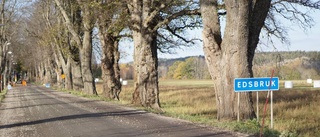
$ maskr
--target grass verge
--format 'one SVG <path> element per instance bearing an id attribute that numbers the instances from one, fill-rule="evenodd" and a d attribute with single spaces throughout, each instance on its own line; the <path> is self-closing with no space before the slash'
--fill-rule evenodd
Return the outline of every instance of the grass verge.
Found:
<path id="1" fill-rule="evenodd" d="M 2 102 L 2 101 L 5 97 L 5 96 L 7 93 L 7 89 L 3 90 L 0 94 L 0 102 Z"/>
<path id="2" fill-rule="evenodd" d="M 255 120 L 251 120 L 239 122 L 221 121 L 216 121 L 217 114 L 214 90 L 212 86 L 212 80 L 203 80 L 200 81 L 196 80 L 160 80 L 159 84 L 160 92 L 160 100 L 162 108 L 164 112 L 163 115 L 183 119 L 197 123 L 206 125 L 213 126 L 258 136 L 260 132 L 260 125 L 263 107 L 265 102 L 267 92 L 260 92 L 259 95 L 259 102 L 258 102 L 260 114 L 260 121 Z M 274 94 L 273 104 L 274 110 L 274 129 L 267 128 L 270 126 L 270 104 L 268 104 L 268 110 L 265 119 L 265 127 L 263 130 L 263 137 L 270 137 L 278 136 L 287 137 L 293 137 L 302 136 L 307 137 L 320 136 L 320 129 L 319 131 L 320 123 L 320 115 L 318 115 L 320 108 L 317 104 L 320 104 L 320 94 L 319 90 L 309 87 L 305 88 L 306 84 L 300 81 L 294 81 L 297 83 L 301 82 L 301 85 L 295 83 L 295 88 L 291 89 L 285 89 L 281 88 L 280 91 L 275 91 Z M 130 80 L 128 85 L 123 87 L 120 96 L 120 101 L 113 101 L 113 102 L 126 105 L 130 105 L 134 88 L 133 87 L 133 82 Z M 83 93 L 74 91 L 66 91 L 70 93 L 83 97 L 87 97 L 99 100 L 110 101 L 102 97 L 91 95 L 87 95 Z M 98 83 L 97 87 L 98 93 L 102 93 L 102 85 Z M 253 93 L 254 105 L 256 105 L 255 97 L 255 93 Z"/>

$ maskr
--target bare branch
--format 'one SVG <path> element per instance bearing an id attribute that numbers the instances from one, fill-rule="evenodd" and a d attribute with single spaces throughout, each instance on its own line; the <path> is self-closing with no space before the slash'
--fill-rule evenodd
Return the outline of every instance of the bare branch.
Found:
<path id="1" fill-rule="evenodd" d="M 161 27 L 161 26 L 166 25 L 172 21 L 172 20 L 181 16 L 194 15 L 201 15 L 200 10 L 198 9 L 194 9 L 196 10 L 183 10 L 179 12 L 175 13 L 169 17 L 165 19 L 164 19 L 156 25 L 153 29 L 153 31 L 155 31 Z"/>
<path id="2" fill-rule="evenodd" d="M 315 2 L 311 0 L 281 0 L 289 3 L 292 3 L 300 5 L 311 8 L 316 9 L 320 9 L 320 1 L 317 1 Z"/>
<path id="3" fill-rule="evenodd" d="M 305 31 L 310 28 L 314 25 L 314 21 L 310 14 L 310 11 L 314 9 L 320 9 L 320 1 L 304 0 L 279 0 L 277 1 L 273 1 L 271 4 L 270 10 L 269 12 L 263 28 L 267 31 L 268 36 L 274 36 L 280 39 L 283 43 L 287 43 L 288 44 L 290 43 L 288 39 L 287 31 L 286 29 L 290 27 L 288 27 L 280 23 L 283 23 L 278 21 L 276 21 L 281 19 L 282 18 L 294 23 L 299 26 Z M 297 8 L 299 7 L 303 7 L 306 9 Z"/>

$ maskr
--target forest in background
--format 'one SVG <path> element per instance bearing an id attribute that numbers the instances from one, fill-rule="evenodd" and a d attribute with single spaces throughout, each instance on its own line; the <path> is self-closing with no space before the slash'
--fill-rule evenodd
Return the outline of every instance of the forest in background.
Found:
<path id="1" fill-rule="evenodd" d="M 320 79 L 320 52 L 316 51 L 293 51 L 287 52 L 281 51 L 283 52 L 262 52 L 256 53 L 253 64 L 254 77 L 266 77 L 271 76 L 272 68 L 275 72 L 274 75 L 278 77 L 282 80 L 290 80 L 309 79 L 307 78 L 316 79 Z M 208 71 L 204 56 L 192 56 L 188 57 L 179 58 L 171 59 L 159 59 L 158 71 L 160 79 L 210 79 L 210 75 Z M 125 64 L 120 64 L 121 76 L 124 79 L 133 79 L 133 63 L 132 62 Z M 99 67 L 96 68 L 99 69 Z M 100 71 L 96 70 L 98 72 Z"/>

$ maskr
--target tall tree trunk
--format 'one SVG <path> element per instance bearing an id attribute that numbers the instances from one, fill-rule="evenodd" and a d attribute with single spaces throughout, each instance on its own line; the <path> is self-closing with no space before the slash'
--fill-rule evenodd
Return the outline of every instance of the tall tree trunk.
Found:
<path id="1" fill-rule="evenodd" d="M 119 99 L 119 95 L 121 91 L 120 72 L 119 64 L 118 64 L 120 57 L 120 53 L 118 49 L 119 39 L 119 34 L 125 26 L 127 21 L 127 10 L 123 6 L 123 5 L 113 1 L 109 0 L 102 3 L 98 6 L 98 17 L 99 37 L 102 49 L 102 55 L 101 64 L 103 84 L 103 95 L 111 99 Z M 118 15 L 119 17 L 118 19 L 114 19 L 112 15 Z M 117 7 L 117 10 L 113 9 L 109 9 L 110 6 Z"/>
<path id="2" fill-rule="evenodd" d="M 248 56 L 249 69 L 251 76 L 252 78 L 253 76 L 253 70 L 252 70 L 254 55 L 255 55 L 255 51 L 259 42 L 259 39 L 260 33 L 265 21 L 271 5 L 271 0 L 259 0 L 254 3 L 253 4 L 249 19 L 250 20 L 249 23 L 250 23 L 249 28 L 249 37 Z"/>
<path id="3" fill-rule="evenodd" d="M 8 83 L 8 79 L 9 73 L 8 75 L 9 69 L 8 70 L 9 63 L 9 59 L 6 59 L 5 62 L 5 66 L 3 74 L 3 82 L 5 87 Z"/>
<path id="4" fill-rule="evenodd" d="M 44 69 L 45 73 L 44 78 L 44 83 L 51 83 L 50 79 L 51 81 L 51 75 L 49 66 L 48 61 L 45 61 L 44 64 Z"/>
<path id="5" fill-rule="evenodd" d="M 71 67 L 72 67 L 71 64 L 71 60 L 72 60 L 70 56 L 68 56 L 65 62 L 63 58 L 61 58 L 62 60 L 61 59 L 62 64 L 61 62 L 62 65 L 63 73 L 65 76 L 64 81 L 63 79 L 64 88 L 70 90 L 74 89 L 73 86 L 73 81 Z M 61 78 L 61 73 L 60 76 Z"/>
<path id="6" fill-rule="evenodd" d="M 205 0 L 201 0 L 201 9 L 204 26 L 203 34 L 204 44 L 204 51 L 211 76 L 214 82 L 217 108 L 217 119 L 236 119 L 238 110 L 237 103 L 237 94 L 233 91 L 234 78 L 244 78 L 251 77 L 247 54 L 248 48 L 249 26 L 248 20 L 250 11 L 250 1 L 244 1 L 239 2 L 231 1 L 226 1 L 226 7 L 228 14 L 226 28 L 223 42 L 221 37 L 217 6 L 217 2 L 209 2 Z M 250 93 L 241 93 L 240 98 L 241 118 L 246 119 L 255 117 L 253 106 L 252 98 Z"/>
<path id="7" fill-rule="evenodd" d="M 9 45 L 7 41 L 1 41 L 5 43 L 3 44 L 1 44 L 0 61 L 1 61 L 0 64 L 1 62 L 0 66 L 1 64 L 0 70 L 1 76 L 0 80 L 1 78 L 1 89 L 4 89 L 7 83 L 5 82 L 7 82 L 7 78 L 8 64 L 8 52 L 7 54 L 8 50 L 8 45 Z M 4 37 L 5 40 L 5 36 L 1 36 Z M 4 33 L 1 34 L 5 35 Z M 1 38 L 0 40 L 2 40 Z"/>
<path id="8" fill-rule="evenodd" d="M 64 88 L 63 85 L 63 80 L 61 76 L 62 72 L 60 68 L 61 67 L 57 67 L 55 70 L 55 74 L 57 82 L 57 87 L 60 89 Z"/>
<path id="9" fill-rule="evenodd" d="M 62 72 L 63 72 L 62 67 L 62 66 L 58 57 L 57 52 L 56 52 L 54 47 L 56 47 L 52 44 L 51 43 L 51 47 L 53 51 L 54 59 L 54 60 L 56 64 L 55 72 L 56 74 L 57 84 L 58 88 L 64 88 L 63 85 L 63 80 L 61 76 Z"/>
<path id="10" fill-rule="evenodd" d="M 43 81 L 44 83 L 44 78 L 45 72 L 43 63 L 40 63 L 38 67 L 39 67 L 39 81 L 40 79 L 39 83 L 40 81 L 43 85 L 44 84 Z M 22 73 L 20 77 L 23 78 Z"/>
<path id="11" fill-rule="evenodd" d="M 80 48 L 81 66 L 82 77 L 84 85 L 84 92 L 88 93 L 89 94 L 97 94 L 94 81 L 93 79 L 91 62 L 92 56 L 92 42 L 91 40 L 92 28 L 87 29 L 89 30 L 85 30 L 83 40 L 83 44 L 81 48 Z"/>
<path id="12" fill-rule="evenodd" d="M 120 68 L 119 63 L 120 57 L 119 46 L 119 42 L 117 39 L 113 46 L 114 48 L 113 53 L 114 57 L 113 61 L 114 60 L 113 66 L 114 74 L 115 79 L 118 90 L 116 92 L 118 95 L 119 97 L 119 93 L 120 95 L 122 85 L 120 79 L 121 75 L 120 77 Z"/>
<path id="13" fill-rule="evenodd" d="M 72 58 L 71 60 L 71 55 L 66 55 L 66 57 L 65 58 L 62 52 L 61 45 L 55 44 L 55 47 L 53 47 L 55 52 L 54 53 L 55 60 L 57 65 L 58 65 L 57 72 L 60 74 L 57 74 L 58 79 L 61 79 L 61 83 L 63 88 L 70 90 L 74 89 L 73 88 L 73 84 L 71 68 L 71 64 Z M 60 69 L 62 69 L 63 73 L 65 76 L 65 78 L 63 80 L 61 77 L 62 74 Z M 56 41 L 58 44 L 57 40 Z"/>
<path id="14" fill-rule="evenodd" d="M 141 4 L 139 0 L 132 0 L 132 3 L 128 3 L 131 14 L 131 19 L 133 23 L 131 29 L 133 33 L 134 49 L 134 72 L 133 76 L 134 80 L 134 89 L 138 89 L 136 88 L 139 87 L 139 83 L 137 81 L 139 74 L 139 69 L 138 71 L 139 65 L 139 54 L 143 54 L 136 50 L 136 47 L 141 46 L 142 42 L 141 44 L 142 35 L 140 31 L 141 29 L 142 18 L 141 16 L 142 8 Z M 133 94 L 132 103 L 135 104 L 141 104 L 140 96 L 140 92 L 138 90 L 134 90 Z M 131 6 L 133 7 L 130 7 Z"/>
<path id="15" fill-rule="evenodd" d="M 157 62 L 158 64 L 157 55 L 157 45 L 156 41 L 157 33 L 154 29 L 157 24 L 154 22 L 157 14 L 152 13 L 152 6 L 149 0 L 145 0 L 141 1 L 137 0 L 133 0 L 128 6 L 131 13 L 131 19 L 133 23 L 132 29 L 133 33 L 134 45 L 135 79 L 135 90 L 133 94 L 133 103 L 140 104 L 145 107 L 149 107 L 160 110 L 159 92 L 158 81 Z"/>
<path id="16" fill-rule="evenodd" d="M 142 34 L 143 36 L 141 40 L 142 44 L 136 47 L 135 48 L 135 52 L 140 54 L 136 58 L 135 62 L 137 62 L 137 67 L 138 65 L 136 76 L 137 78 L 135 82 L 136 82 L 135 93 L 134 95 L 138 95 L 139 96 L 134 96 L 134 100 L 139 100 L 142 105 L 146 107 L 150 107 L 156 109 L 160 109 L 159 93 L 158 80 L 158 72 L 157 68 L 158 64 L 157 51 L 156 38 L 156 34 Z"/>
<path id="17" fill-rule="evenodd" d="M 73 81 L 72 80 L 72 85 L 74 90 L 83 90 L 84 85 L 83 82 L 82 75 L 81 71 L 80 62 L 77 62 L 73 60 L 69 60 L 71 61 L 71 69 L 72 73 L 70 73 Z"/>
<path id="18" fill-rule="evenodd" d="M 118 62 L 119 60 L 119 55 L 117 38 L 110 35 L 109 36 L 105 27 L 100 26 L 100 30 L 99 35 L 101 43 L 102 51 L 101 67 L 102 71 L 103 87 L 103 95 L 111 99 L 118 99 L 119 101 L 119 95 L 121 91 L 121 86 L 120 77 L 119 72 L 120 74 Z M 106 32 L 100 32 L 103 31 L 106 30 Z"/>
<path id="19" fill-rule="evenodd" d="M 34 66 L 35 74 L 35 78 L 36 76 L 35 81 L 38 82 L 40 81 L 40 78 L 39 73 L 40 75 L 39 71 L 39 67 L 38 66 Z M 18 79 L 18 76 L 17 77 Z"/>
<path id="20" fill-rule="evenodd" d="M 82 77 L 84 85 L 84 92 L 88 93 L 89 94 L 96 94 L 97 96 L 97 93 L 93 76 L 92 71 L 92 33 L 94 25 L 94 11 L 92 8 L 91 3 L 87 3 L 80 0 L 77 0 L 81 8 L 81 12 L 83 28 L 83 32 L 84 34 L 82 39 L 82 43 L 78 43 L 79 46 L 80 44 L 80 51 L 81 69 Z"/>
<path id="21" fill-rule="evenodd" d="M 85 93 L 92 94 L 97 94 L 94 81 L 93 78 L 91 65 L 92 49 L 92 40 L 91 36 L 94 23 L 94 19 L 93 16 L 94 16 L 92 7 L 89 3 L 79 0 L 77 0 L 77 4 L 74 5 L 76 6 L 80 6 L 80 8 L 81 12 L 78 12 L 79 17 L 81 16 L 81 18 L 79 18 L 75 17 L 78 19 L 76 22 L 77 25 L 72 24 L 71 19 L 68 15 L 66 11 L 59 0 L 55 0 L 55 2 L 59 8 L 59 9 L 65 20 L 65 23 L 68 29 L 72 35 L 74 40 L 79 47 L 80 51 L 80 61 L 81 71 L 84 89 L 83 89 Z M 82 25 L 83 37 L 82 34 L 75 30 L 76 27 L 79 28 L 79 24 Z"/>
<path id="22" fill-rule="evenodd" d="M 65 70 L 64 73 L 65 77 L 63 83 L 64 81 L 64 85 L 66 89 L 72 89 L 72 90 L 74 89 L 73 84 L 74 78 L 73 80 L 72 74 L 73 76 L 72 71 L 72 67 L 73 67 L 71 63 L 72 63 L 72 60 L 70 56 L 67 57 L 67 62 L 65 66 Z"/>
<path id="23" fill-rule="evenodd" d="M 252 68 L 252 62 L 257 44 L 259 40 L 259 35 L 269 8 L 271 1 L 265 0 L 267 1 L 261 0 L 253 2 L 251 0 L 241 1 L 225 1 L 225 5 L 227 13 L 227 17 L 225 31 L 223 41 L 221 35 L 219 18 L 218 16 L 217 1 L 213 1 L 201 0 L 201 12 L 204 26 L 203 35 L 204 51 L 210 74 L 214 82 L 216 96 L 217 112 L 218 112 L 217 117 L 219 119 L 229 120 L 236 119 L 238 110 L 237 103 L 237 95 L 234 91 L 233 87 L 235 78 L 242 78 L 253 77 Z M 243 119 L 250 119 L 255 117 L 251 93 L 246 92 L 244 93 L 240 93 L 240 117 Z"/>
<path id="24" fill-rule="evenodd" d="M 0 69 L 0 93 L 3 89 L 4 87 L 4 75 L 3 75 L 5 63 L 6 43 L 7 45 L 6 40 L 5 29 L 4 27 L 0 27 L 0 66 L 1 64 Z M 0 12 L 1 20 L 1 24 L 4 24 L 5 20 L 5 2 L 7 2 L 3 0 L 1 3 Z"/>

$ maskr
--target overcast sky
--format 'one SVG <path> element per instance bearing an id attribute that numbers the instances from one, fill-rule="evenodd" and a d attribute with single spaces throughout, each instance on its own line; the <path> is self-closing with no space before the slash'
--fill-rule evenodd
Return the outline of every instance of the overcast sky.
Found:
<path id="1" fill-rule="evenodd" d="M 290 43 L 290 45 L 284 44 L 278 41 L 274 41 L 274 43 L 275 47 L 271 46 L 271 44 L 272 43 L 266 43 L 270 45 L 270 46 L 259 46 L 258 49 L 260 51 L 298 51 L 296 50 L 305 51 L 320 51 L 320 11 L 315 11 L 313 14 L 313 18 L 315 22 L 315 26 L 305 31 L 298 26 L 290 22 L 285 22 L 286 26 L 290 26 L 289 30 L 288 31 L 288 36 Z M 197 44 L 199 45 L 194 45 L 194 47 L 185 48 L 181 49 L 176 49 L 176 54 L 167 54 L 159 53 L 159 58 L 177 58 L 189 56 L 194 56 L 203 55 L 204 53 L 203 54 L 202 44 Z M 123 63 L 133 61 L 133 47 L 132 43 L 126 43 L 121 45 L 122 49 L 125 49 L 128 55 L 124 58 L 119 61 Z M 201 30 L 195 30 L 197 31 L 191 33 L 192 36 L 201 38 Z"/>

